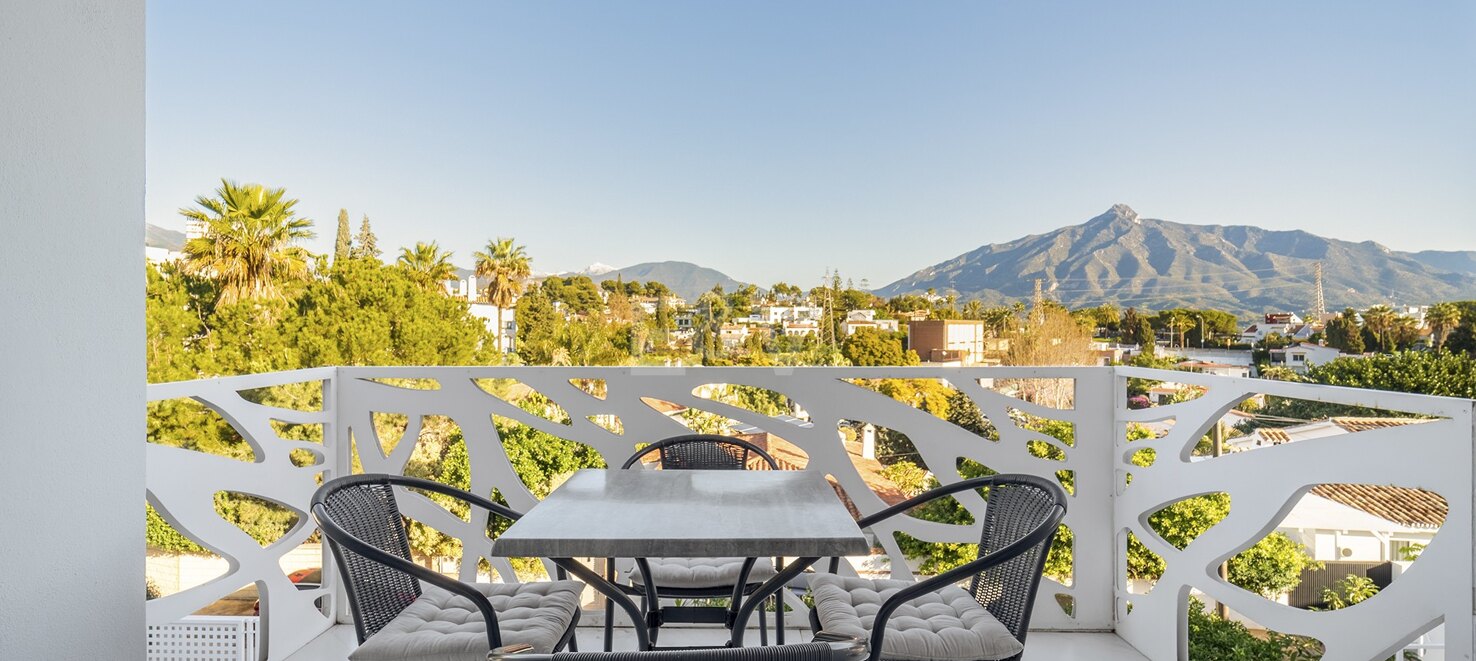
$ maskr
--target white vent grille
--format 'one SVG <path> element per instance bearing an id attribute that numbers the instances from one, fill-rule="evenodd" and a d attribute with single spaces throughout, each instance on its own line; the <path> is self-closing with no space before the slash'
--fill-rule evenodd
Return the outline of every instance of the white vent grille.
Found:
<path id="1" fill-rule="evenodd" d="M 258 641 L 259 617 L 191 616 L 174 623 L 147 627 L 147 661 L 258 661 Z"/>

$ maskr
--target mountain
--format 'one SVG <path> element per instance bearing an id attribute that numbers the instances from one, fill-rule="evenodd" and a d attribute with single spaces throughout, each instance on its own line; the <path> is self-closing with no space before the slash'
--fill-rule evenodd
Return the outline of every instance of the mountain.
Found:
<path id="1" fill-rule="evenodd" d="M 731 291 L 745 285 L 718 271 L 687 262 L 671 261 L 643 263 L 590 276 L 597 282 L 619 278 L 626 282 L 636 280 L 643 282 L 653 280 L 661 282 L 676 294 L 693 303 L 704 292 L 710 290 L 716 285 L 721 285 L 725 291 Z"/>
<path id="2" fill-rule="evenodd" d="M 1448 253 L 1425 257 L 1394 251 L 1370 241 L 1356 243 L 1321 237 L 1302 231 L 1274 231 L 1252 226 L 1192 225 L 1141 217 L 1127 205 L 1119 204 L 1084 223 L 999 244 L 986 245 L 920 271 L 875 291 L 885 297 L 908 293 L 956 291 L 962 300 L 977 299 L 992 304 L 1031 299 L 1035 279 L 1041 279 L 1047 296 L 1070 307 L 1107 303 L 1156 309 L 1180 306 L 1215 308 L 1250 317 L 1271 310 L 1306 311 L 1312 306 L 1315 264 L 1322 263 L 1326 306 L 1329 311 L 1382 303 L 1426 303 L 1476 297 L 1476 276 L 1452 271 L 1466 262 Z"/>
<path id="3" fill-rule="evenodd" d="M 1414 259 L 1434 269 L 1476 276 L 1476 251 L 1440 251 L 1428 250 L 1410 254 Z"/>
<path id="4" fill-rule="evenodd" d="M 598 262 L 596 262 L 575 274 L 578 275 L 587 275 L 592 277 L 602 275 L 617 270 L 616 267 Z"/>
<path id="5" fill-rule="evenodd" d="M 146 223 L 145 246 L 162 248 L 177 252 L 182 251 L 186 238 L 184 233 Z"/>

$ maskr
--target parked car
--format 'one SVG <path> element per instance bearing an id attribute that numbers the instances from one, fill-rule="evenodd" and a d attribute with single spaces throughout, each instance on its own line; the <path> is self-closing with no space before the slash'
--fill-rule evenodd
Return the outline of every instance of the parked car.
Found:
<path id="1" fill-rule="evenodd" d="M 309 568 L 297 570 L 288 575 L 289 580 L 296 585 L 297 589 L 302 590 L 311 590 L 321 587 L 321 568 Z M 259 599 L 253 605 L 253 615 L 260 616 L 260 603 Z"/>

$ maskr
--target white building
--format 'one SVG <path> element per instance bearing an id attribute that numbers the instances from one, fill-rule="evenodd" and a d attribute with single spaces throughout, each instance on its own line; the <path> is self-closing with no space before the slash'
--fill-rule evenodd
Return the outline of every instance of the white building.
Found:
<path id="1" fill-rule="evenodd" d="M 824 308 L 813 306 L 789 306 L 768 305 L 759 307 L 759 316 L 764 319 L 764 323 L 775 324 L 791 321 L 803 321 L 818 320 L 824 316 Z"/>
<path id="2" fill-rule="evenodd" d="M 1282 366 L 1287 367 L 1299 373 L 1304 373 L 1311 367 L 1329 362 L 1343 355 L 1337 348 L 1305 343 L 1299 343 L 1280 349 L 1274 349 L 1270 351 L 1270 361 L 1273 366 Z"/>
<path id="3" fill-rule="evenodd" d="M 848 311 L 846 319 L 842 324 L 843 332 L 848 336 L 863 328 L 868 328 L 886 332 L 896 332 L 899 328 L 899 322 L 895 319 L 875 319 L 875 310 L 868 309 Z"/>
<path id="4" fill-rule="evenodd" d="M 1247 343 L 1255 343 L 1264 340 L 1267 335 L 1276 334 L 1289 337 L 1300 328 L 1307 325 L 1296 313 L 1267 313 L 1261 322 L 1249 325 L 1240 334 L 1241 341 Z M 1305 332 L 1310 336 L 1311 330 L 1309 329 Z"/>
<path id="5" fill-rule="evenodd" d="M 155 264 L 161 264 L 167 262 L 177 261 L 183 258 L 183 253 L 156 246 L 145 246 L 145 253 L 146 260 Z"/>
<path id="6" fill-rule="evenodd" d="M 819 335 L 819 324 L 814 321 L 791 321 L 793 322 L 783 322 L 782 329 L 785 336 L 796 336 Z"/>
<path id="7" fill-rule="evenodd" d="M 512 352 L 515 348 L 516 328 L 515 309 L 509 308 L 502 310 L 502 318 L 503 328 L 500 334 L 502 352 Z M 469 308 L 469 312 L 474 316 L 483 320 L 490 332 L 497 333 L 498 314 L 499 310 L 498 306 L 485 303 L 472 303 Z"/>
<path id="8" fill-rule="evenodd" d="M 723 347 L 730 349 L 740 346 L 751 336 L 750 326 L 741 324 L 724 324 L 719 329 L 719 338 Z"/>

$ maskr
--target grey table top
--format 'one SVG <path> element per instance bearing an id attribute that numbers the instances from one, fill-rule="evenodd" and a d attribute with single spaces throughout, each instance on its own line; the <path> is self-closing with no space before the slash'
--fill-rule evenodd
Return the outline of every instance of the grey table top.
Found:
<path id="1" fill-rule="evenodd" d="M 579 471 L 505 531 L 493 544 L 492 554 L 503 557 L 815 557 L 868 554 L 870 545 L 832 488 L 820 473 L 803 471 L 619 470 L 588 469 Z"/>

